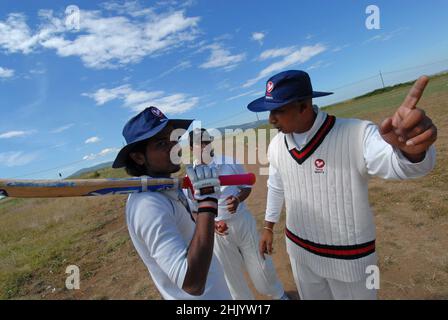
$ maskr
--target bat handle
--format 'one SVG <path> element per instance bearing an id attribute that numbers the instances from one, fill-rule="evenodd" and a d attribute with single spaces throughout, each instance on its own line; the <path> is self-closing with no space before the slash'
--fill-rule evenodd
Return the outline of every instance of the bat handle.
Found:
<path id="1" fill-rule="evenodd" d="M 225 186 L 236 185 L 251 185 L 255 184 L 256 178 L 256 176 L 252 173 L 246 173 L 248 174 L 226 175 L 219 176 L 219 178 L 221 185 Z M 182 187 L 184 189 L 188 188 L 192 188 L 192 185 L 190 180 L 188 177 L 184 177 L 186 178 L 183 178 Z"/>

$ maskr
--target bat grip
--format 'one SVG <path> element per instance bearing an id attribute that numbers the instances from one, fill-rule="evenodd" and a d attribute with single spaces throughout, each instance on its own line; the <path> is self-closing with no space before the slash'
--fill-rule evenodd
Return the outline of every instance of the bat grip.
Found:
<path id="1" fill-rule="evenodd" d="M 222 186 L 237 185 L 251 185 L 255 184 L 256 178 L 256 176 L 252 173 L 246 173 L 248 174 L 226 175 L 219 176 L 220 183 Z M 182 188 L 186 189 L 187 188 L 192 188 L 192 185 L 190 180 L 188 177 L 184 177 L 186 178 L 183 178 Z"/>

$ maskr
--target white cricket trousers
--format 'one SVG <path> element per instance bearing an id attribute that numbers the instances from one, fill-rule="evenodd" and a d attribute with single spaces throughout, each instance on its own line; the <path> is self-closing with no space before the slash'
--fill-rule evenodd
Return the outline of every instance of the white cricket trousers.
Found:
<path id="1" fill-rule="evenodd" d="M 377 300 L 377 290 L 367 288 L 365 279 L 357 282 L 344 282 L 329 278 L 324 278 L 316 274 L 307 266 L 298 262 L 297 260 L 290 256 L 290 260 L 294 278 L 301 300 Z"/>
<path id="2" fill-rule="evenodd" d="M 228 235 L 222 236 L 215 233 L 215 239 L 214 252 L 222 265 L 227 283 L 231 294 L 234 300 L 253 300 L 254 297 L 245 279 L 244 272 L 244 266 L 247 271 L 257 291 L 274 299 L 280 299 L 284 293 L 283 287 L 277 276 L 271 257 L 265 255 L 266 259 L 262 258 L 258 250 L 259 242 L 259 238 L 256 226 L 256 221 L 248 211 L 240 211 L 231 218 L 225 221 L 228 226 Z"/>

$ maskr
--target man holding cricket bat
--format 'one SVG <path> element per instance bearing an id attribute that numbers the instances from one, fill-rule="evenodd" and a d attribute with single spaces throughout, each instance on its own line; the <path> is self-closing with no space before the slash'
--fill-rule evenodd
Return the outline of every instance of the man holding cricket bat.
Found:
<path id="1" fill-rule="evenodd" d="M 378 126 L 366 120 L 337 118 L 312 105 L 312 98 L 324 96 L 331 93 L 313 91 L 309 76 L 305 71 L 291 70 L 274 75 L 267 81 L 265 95 L 249 104 L 248 109 L 255 112 L 270 111 L 269 120 L 279 131 L 270 144 L 268 153 L 270 162 L 265 227 L 260 244 L 261 254 L 272 253 L 274 225 L 278 222 L 284 199 L 286 206 L 286 242 L 295 281 L 302 299 L 376 299 L 376 287 L 367 286 L 370 266 L 376 266 L 377 260 L 375 248 L 375 225 L 368 198 L 368 178 L 373 175 L 386 179 L 406 179 L 419 177 L 428 173 L 435 166 L 435 150 L 432 145 L 437 137 L 437 129 L 425 112 L 416 106 L 429 80 L 424 76 L 418 79 L 401 105 L 395 112 Z"/>
<path id="2" fill-rule="evenodd" d="M 215 240 L 214 251 L 222 266 L 229 289 L 234 300 L 253 300 L 254 297 L 245 279 L 244 272 L 247 271 L 255 288 L 259 293 L 269 296 L 275 300 L 290 300 L 278 277 L 273 263 L 270 257 L 265 258 L 259 253 L 258 248 L 259 237 L 255 220 L 245 203 L 252 190 L 250 185 L 241 185 L 237 186 L 221 186 L 221 195 L 218 201 L 218 214 L 215 220 Z M 237 163 L 236 159 L 222 155 L 215 155 L 212 145 L 213 138 L 205 128 L 189 131 L 190 148 L 196 165 L 207 164 L 211 167 L 216 169 L 219 175 L 245 174 L 244 166 Z M 197 202 L 191 192 L 187 192 L 189 202 L 193 212 L 197 211 Z"/>
<path id="3" fill-rule="evenodd" d="M 147 267 L 156 286 L 164 299 L 198 299 L 215 300 L 232 299 L 224 277 L 223 271 L 217 259 L 213 254 L 214 238 L 214 220 L 217 213 L 217 201 L 220 191 L 220 183 L 215 169 L 203 165 L 187 169 L 187 173 L 192 183 L 195 196 L 198 200 L 198 214 L 195 223 L 192 217 L 185 197 L 180 189 L 132 194 L 128 198 L 126 209 L 126 218 L 130 236 L 138 253 Z M 131 176 L 149 176 L 153 178 L 167 178 L 180 169 L 180 165 L 172 163 L 171 151 L 178 141 L 172 141 L 171 134 L 174 129 L 187 129 L 193 120 L 177 120 L 169 119 L 157 108 L 149 107 L 128 121 L 123 130 L 127 145 L 121 149 L 113 164 L 114 168 L 124 167 Z"/>

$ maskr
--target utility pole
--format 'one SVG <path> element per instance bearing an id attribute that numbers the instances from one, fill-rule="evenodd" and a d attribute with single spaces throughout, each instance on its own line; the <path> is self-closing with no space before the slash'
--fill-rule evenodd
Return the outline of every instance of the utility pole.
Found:
<path id="1" fill-rule="evenodd" d="M 383 88 L 385 88 L 385 86 L 383 78 L 381 71 L 380 69 L 379 73 L 382 83 Z"/>

